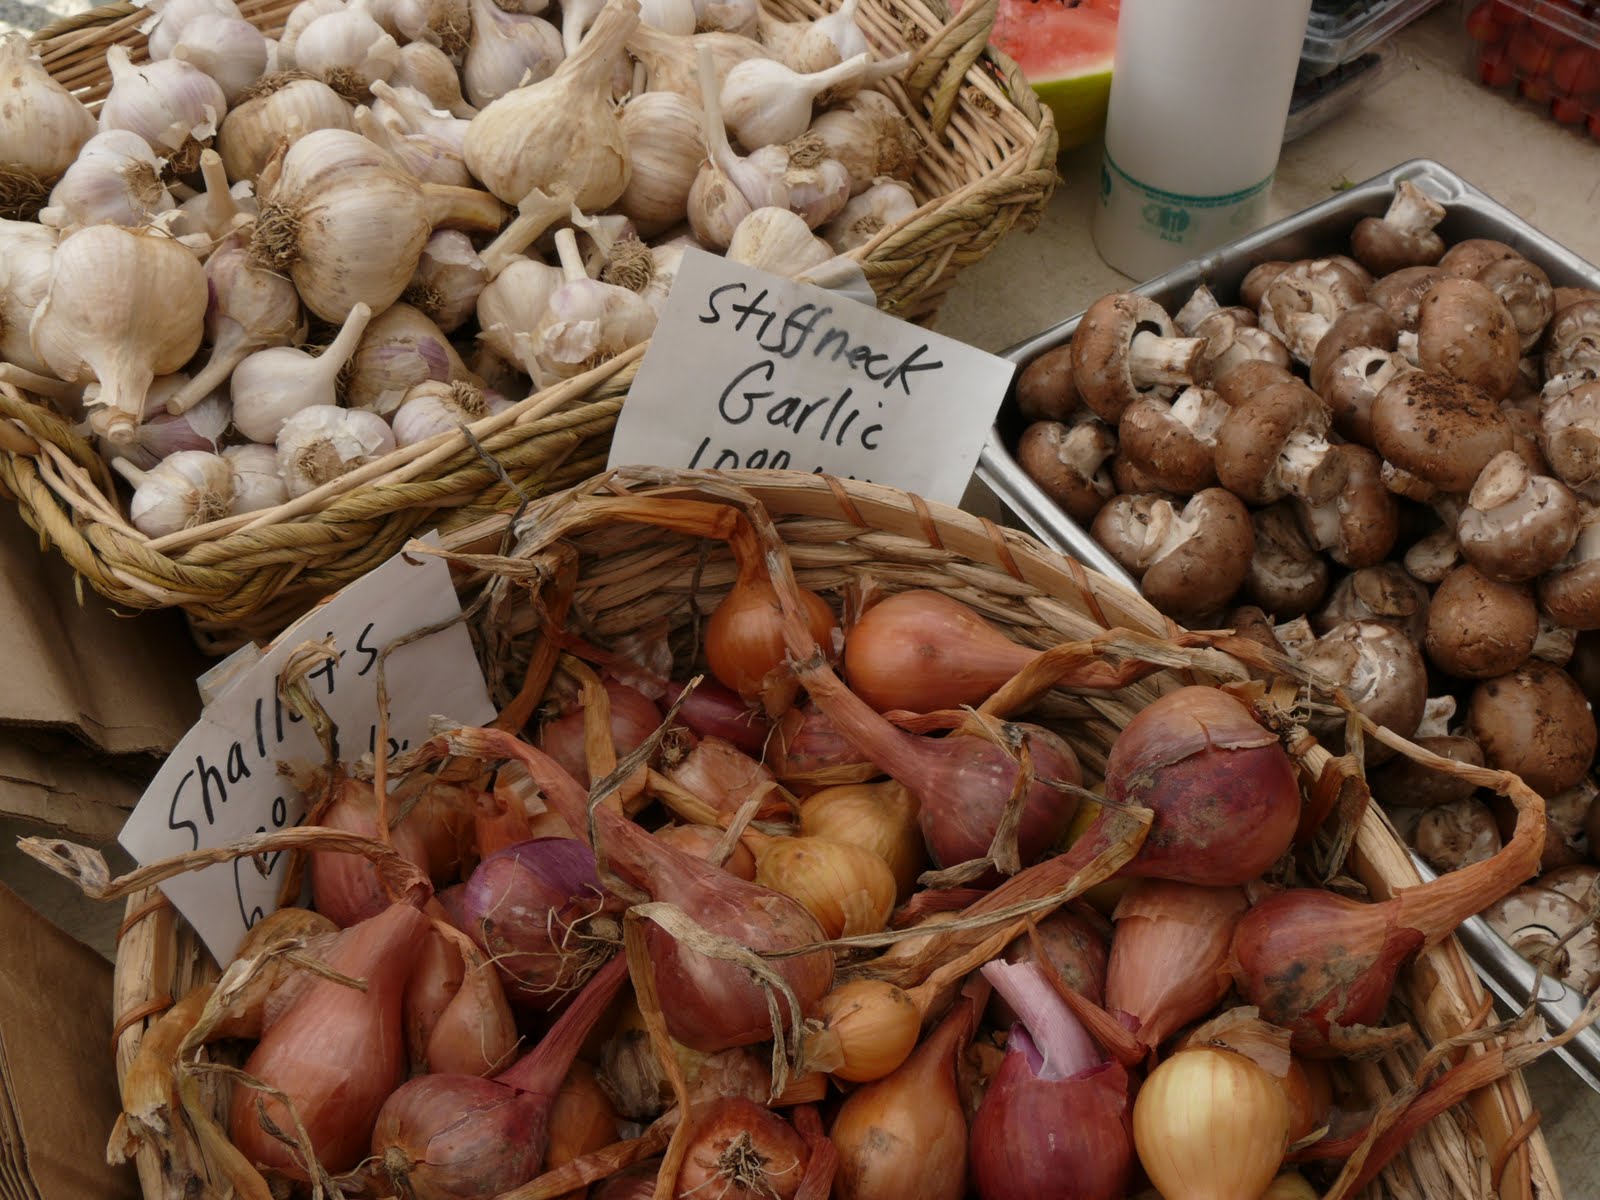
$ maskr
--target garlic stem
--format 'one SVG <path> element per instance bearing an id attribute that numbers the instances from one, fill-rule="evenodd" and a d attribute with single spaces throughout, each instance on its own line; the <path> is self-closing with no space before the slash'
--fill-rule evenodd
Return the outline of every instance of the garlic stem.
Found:
<path id="1" fill-rule="evenodd" d="M 726 174 L 737 169 L 739 160 L 730 143 L 723 117 L 712 52 L 707 43 L 701 42 L 696 45 L 697 64 L 700 78 L 703 106 L 703 134 L 707 151 L 713 163 Z"/>
<path id="2" fill-rule="evenodd" d="M 536 187 L 518 204 L 518 214 L 479 255 L 488 272 L 488 278 L 493 279 L 553 224 L 568 213 L 572 206 L 572 192 L 562 187 L 553 196 Z"/>
<path id="3" fill-rule="evenodd" d="M 481 189 L 422 182 L 421 187 L 427 218 L 432 228 L 458 229 L 470 233 L 496 233 L 505 217 L 505 207 L 493 196 Z"/>
<path id="4" fill-rule="evenodd" d="M 5 383 L 42 396 L 57 400 L 75 403 L 81 401 L 82 389 L 61 380 L 33 373 L 11 363 L 0 362 L 0 383 Z"/>
<path id="5" fill-rule="evenodd" d="M 568 283 L 590 279 L 577 246 L 575 233 L 569 226 L 558 231 L 555 235 L 555 244 L 563 275 Z"/>
<path id="6" fill-rule="evenodd" d="M 111 462 L 111 466 L 136 488 L 142 484 L 148 476 L 148 472 L 138 467 L 131 461 L 124 457 L 116 457 Z"/>

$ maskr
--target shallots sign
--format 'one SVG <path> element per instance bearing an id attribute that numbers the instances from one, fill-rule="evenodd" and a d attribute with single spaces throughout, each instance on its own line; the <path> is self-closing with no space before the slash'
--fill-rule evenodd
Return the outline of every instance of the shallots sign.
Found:
<path id="1" fill-rule="evenodd" d="M 378 735 L 377 682 L 379 658 L 397 640 L 444 624 L 461 613 L 446 563 L 438 557 L 400 553 L 301 619 L 264 651 L 247 646 L 199 681 L 206 706 L 199 720 L 168 757 L 126 823 L 119 841 L 141 864 L 301 823 L 306 809 L 297 776 L 323 762 L 323 751 L 308 722 L 279 697 L 278 679 L 288 661 L 308 641 L 326 641 L 333 651 L 305 675 L 311 692 L 338 728 L 336 751 L 342 763 L 351 764 L 375 750 Z M 465 627 L 458 622 L 397 648 L 384 659 L 390 752 L 396 753 L 429 737 L 435 714 L 460 725 L 478 725 L 492 719 L 495 713 Z M 221 963 L 230 961 L 248 928 L 275 908 L 285 862 L 281 853 L 264 862 L 246 858 L 178 876 L 160 885 Z"/>
<path id="2" fill-rule="evenodd" d="M 667 302 L 615 430 L 609 466 L 639 464 L 710 469 L 791 469 L 888 484 L 946 503 L 959 504 L 1015 367 L 1007 361 L 921 328 L 837 293 L 692 249 L 684 253 Z"/>

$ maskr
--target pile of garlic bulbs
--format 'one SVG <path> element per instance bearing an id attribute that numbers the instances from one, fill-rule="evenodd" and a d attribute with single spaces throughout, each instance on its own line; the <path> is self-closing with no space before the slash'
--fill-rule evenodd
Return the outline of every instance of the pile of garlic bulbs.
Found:
<path id="1" fill-rule="evenodd" d="M 649 339 L 686 246 L 698 246 L 780 274 L 797 275 L 860 245 L 919 206 L 908 186 L 919 146 L 897 104 L 872 86 L 903 68 L 909 55 L 877 60 L 856 21 L 856 0 L 813 22 L 778 21 L 752 0 L 561 0 L 559 12 L 545 0 L 301 0 L 277 39 L 264 37 L 229 0 L 156 0 L 146 24 L 151 62 L 135 66 L 120 45 L 107 50 L 112 87 L 96 116 L 48 74 L 19 35 L 0 36 L 0 86 L 16 107 L 0 131 L 0 377 L 75 421 L 134 488 L 129 519 L 151 538 L 302 497 L 367 463 L 486 417 Z"/>

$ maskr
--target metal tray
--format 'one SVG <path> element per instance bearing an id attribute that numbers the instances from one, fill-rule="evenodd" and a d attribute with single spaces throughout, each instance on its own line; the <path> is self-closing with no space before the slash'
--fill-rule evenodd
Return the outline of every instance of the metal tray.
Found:
<path id="1" fill-rule="evenodd" d="M 1480 236 L 1505 242 L 1545 269 L 1555 285 L 1600 288 L 1600 271 L 1436 161 L 1418 159 L 1406 163 L 1132 289 L 1175 311 L 1199 283 L 1205 282 L 1224 304 L 1231 303 L 1245 274 L 1257 263 L 1277 259 L 1296 259 L 1345 250 L 1349 233 L 1359 217 L 1384 214 L 1400 181 L 1407 179 L 1446 206 L 1447 216 L 1438 228 L 1448 243 Z M 977 475 L 1024 525 L 1048 544 L 1136 591 L 1138 584 L 1087 533 L 1056 506 L 1020 468 L 1010 450 L 1024 423 L 1008 397 L 981 453 Z M 1520 1007 L 1532 992 L 1536 970 L 1479 918 L 1472 918 L 1457 932 L 1488 987 L 1510 1005 Z M 1600 1092 L 1600 1029 L 1589 1028 L 1557 1052 L 1590 1087 Z M 1552 1030 L 1565 1030 L 1583 1009 L 1584 997 L 1554 980 L 1546 980 L 1537 1005 Z M 1007 349 L 1003 356 L 1019 364 L 1071 339 L 1081 313 Z M 1425 880 L 1434 877 L 1426 866 L 1412 856 Z"/>

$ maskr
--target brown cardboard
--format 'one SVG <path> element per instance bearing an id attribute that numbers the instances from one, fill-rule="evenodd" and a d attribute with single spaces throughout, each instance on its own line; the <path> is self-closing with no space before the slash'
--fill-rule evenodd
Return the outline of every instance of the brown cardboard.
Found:
<path id="1" fill-rule="evenodd" d="M 98 843 L 114 841 L 129 810 L 137 803 L 156 760 L 141 755 L 133 762 L 121 760 L 103 761 L 88 756 L 80 745 L 72 753 L 34 745 L 0 727 L 0 814 L 17 817 Z"/>
<path id="2" fill-rule="evenodd" d="M 104 1151 L 119 1109 L 111 1046 L 111 964 L 58 929 L 0 884 L 0 1200 L 50 1200 L 93 1197 L 99 1200 L 138 1200 L 138 1184 L 132 1169 L 106 1166 Z"/>

